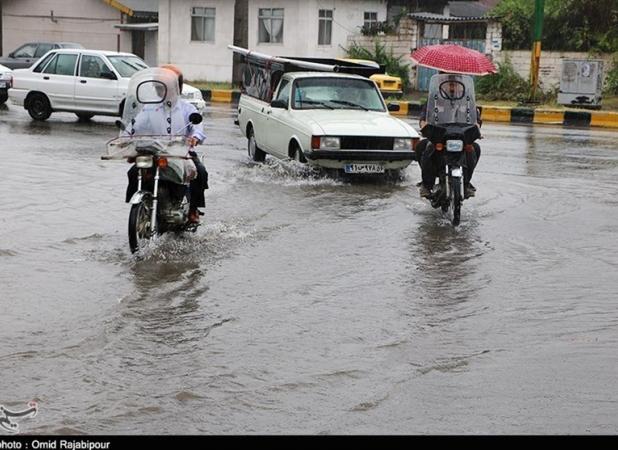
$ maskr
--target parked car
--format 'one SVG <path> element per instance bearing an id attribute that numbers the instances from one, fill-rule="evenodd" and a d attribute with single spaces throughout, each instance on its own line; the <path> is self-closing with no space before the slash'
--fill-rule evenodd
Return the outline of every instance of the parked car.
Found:
<path id="1" fill-rule="evenodd" d="M 380 73 L 369 76 L 377 85 L 384 98 L 391 97 L 399 98 L 403 96 L 403 84 L 401 78 L 384 73 Z M 369 60 L 344 58 L 343 61 L 353 62 L 354 63 L 367 65 L 373 67 L 379 68 L 380 66 L 377 62 Z"/>
<path id="2" fill-rule="evenodd" d="M 4 104 L 8 98 L 8 90 L 11 86 L 12 82 L 12 70 L 0 64 L 0 105 Z"/>
<path id="3" fill-rule="evenodd" d="M 386 106 L 383 99 L 374 82 L 362 76 L 331 72 L 288 72 L 282 76 L 270 103 L 244 93 L 241 96 L 238 108 L 238 124 L 248 140 L 248 153 L 254 161 L 263 161 L 267 153 L 281 159 L 292 158 L 299 162 L 325 168 L 341 169 L 348 173 L 383 173 L 388 170 L 400 170 L 409 165 L 414 158 L 414 147 L 420 136 L 411 126 L 389 114 L 389 110 L 398 110 L 398 105 Z"/>
<path id="4" fill-rule="evenodd" d="M 36 64 L 27 69 L 18 69 L 13 72 L 13 84 L 8 94 L 12 102 L 25 108 L 34 120 L 45 120 L 55 111 L 74 112 L 80 119 L 88 119 L 96 115 L 121 116 L 130 77 L 136 72 L 149 66 L 134 54 L 107 51 L 80 49 L 57 49 L 49 52 Z M 201 111 L 205 104 L 199 90 L 186 84 L 183 89 L 183 95 Z"/>
<path id="5" fill-rule="evenodd" d="M 83 48 L 82 44 L 65 42 L 36 42 L 25 44 L 12 52 L 6 57 L 0 57 L 0 64 L 12 69 L 23 68 L 29 67 L 37 61 L 50 50 L 65 48 Z"/>

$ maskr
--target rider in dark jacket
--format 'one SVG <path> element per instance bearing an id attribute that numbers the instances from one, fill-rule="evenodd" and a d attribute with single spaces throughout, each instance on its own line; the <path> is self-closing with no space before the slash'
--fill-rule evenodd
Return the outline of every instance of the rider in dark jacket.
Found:
<path id="1" fill-rule="evenodd" d="M 439 156 L 431 146 L 430 151 L 426 151 L 429 140 L 425 138 L 420 141 L 415 148 L 416 158 L 422 173 L 422 180 L 419 190 L 420 196 L 424 198 L 430 198 L 432 195 L 432 190 L 439 172 L 441 162 Z M 473 144 L 474 151 L 466 151 L 466 167 L 464 167 L 464 198 L 474 197 L 476 189 L 471 183 L 471 179 L 475 168 L 481 155 L 481 148 L 475 141 Z M 419 125 L 422 131 L 427 122 L 427 104 L 424 104 L 419 119 Z M 477 107 L 478 127 L 480 128 L 482 124 L 480 111 Z"/>

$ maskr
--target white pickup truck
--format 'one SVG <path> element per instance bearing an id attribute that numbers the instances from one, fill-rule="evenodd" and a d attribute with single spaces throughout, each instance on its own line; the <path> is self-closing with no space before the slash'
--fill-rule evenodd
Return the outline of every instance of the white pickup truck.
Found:
<path id="1" fill-rule="evenodd" d="M 319 167 L 343 170 L 347 173 L 381 173 L 403 169 L 414 159 L 414 146 L 420 135 L 411 126 L 389 114 L 389 109 L 398 110 L 397 104 L 387 107 L 375 83 L 363 76 L 342 73 L 315 72 L 287 72 L 282 75 L 270 103 L 243 91 L 238 106 L 238 122 L 241 130 L 248 140 L 248 154 L 255 161 L 264 161 L 266 154 L 282 159 L 292 158 L 297 161 Z"/>

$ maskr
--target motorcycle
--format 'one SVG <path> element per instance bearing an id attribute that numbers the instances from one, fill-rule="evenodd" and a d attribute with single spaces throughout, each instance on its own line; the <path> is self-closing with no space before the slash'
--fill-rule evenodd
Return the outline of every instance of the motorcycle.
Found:
<path id="1" fill-rule="evenodd" d="M 438 177 L 439 182 L 430 199 L 432 207 L 441 208 L 443 212 L 448 213 L 451 222 L 455 226 L 460 225 L 461 213 L 461 206 L 464 200 L 464 171 L 467 166 L 466 152 L 474 152 L 473 143 L 481 137 L 479 128 L 477 124 L 478 119 L 475 101 L 473 80 L 470 76 L 455 74 L 436 74 L 430 80 L 429 94 L 427 106 L 427 123 L 420 132 L 429 140 L 426 151 L 434 152 L 439 163 Z"/>
<path id="2" fill-rule="evenodd" d="M 202 116 L 197 113 L 190 114 L 188 123 L 172 133 L 172 126 L 177 125 L 180 119 L 172 114 L 172 107 L 177 98 L 177 80 L 158 69 L 147 69 L 134 76 L 130 83 L 122 121 L 116 121 L 116 125 L 121 131 L 121 136 L 107 142 L 107 154 L 100 157 L 104 160 L 125 160 L 130 163 L 134 163 L 137 173 L 137 189 L 128 202 L 131 206 L 128 223 L 129 246 L 132 254 L 145 247 L 152 238 L 167 232 L 195 231 L 198 225 L 189 221 L 189 182 L 198 175 L 194 161 L 197 156 L 187 144 L 185 136 L 178 134 L 191 125 L 196 125 L 202 122 Z M 167 116 L 163 122 L 167 134 L 157 134 L 161 112 Z M 148 134 L 136 133 L 138 129 Z"/>

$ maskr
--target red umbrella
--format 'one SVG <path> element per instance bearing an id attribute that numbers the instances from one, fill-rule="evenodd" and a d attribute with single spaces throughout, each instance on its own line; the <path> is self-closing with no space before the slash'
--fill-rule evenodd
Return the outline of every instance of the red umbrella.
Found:
<path id="1" fill-rule="evenodd" d="M 452 44 L 446 44 L 442 45 L 431 45 L 422 47 L 418 49 L 411 54 L 411 58 L 419 65 L 450 73 L 456 73 L 472 75 L 486 75 L 497 71 L 493 63 L 483 54 L 475 50 Z"/>

